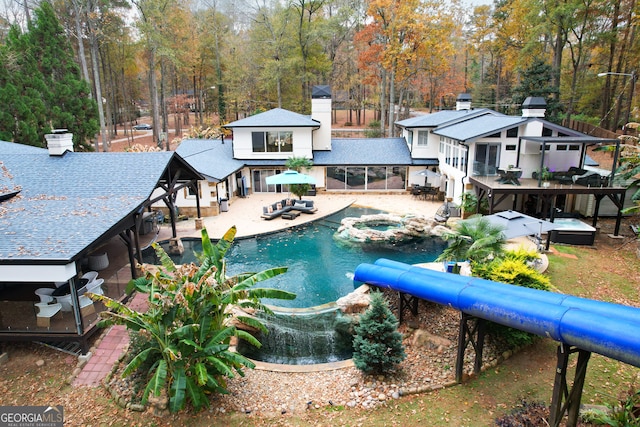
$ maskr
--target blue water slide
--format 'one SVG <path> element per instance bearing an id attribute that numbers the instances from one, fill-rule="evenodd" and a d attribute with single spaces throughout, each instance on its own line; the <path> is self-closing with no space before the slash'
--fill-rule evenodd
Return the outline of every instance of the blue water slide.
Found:
<path id="1" fill-rule="evenodd" d="M 514 285 L 501 283 L 473 277 L 457 275 L 449 275 L 449 280 L 470 285 L 484 288 L 488 290 L 497 292 L 504 295 L 522 295 L 522 289 L 528 289 L 525 291 L 528 300 L 537 301 L 574 308 L 582 309 L 608 316 L 617 316 L 623 319 L 631 321 L 640 322 L 640 309 L 633 307 L 552 292 L 535 289 L 529 289 L 518 286 Z M 395 261 L 384 258 L 380 258 L 374 262 L 375 265 L 423 274 L 436 280 L 441 277 L 442 273 L 434 270 Z"/>
<path id="2" fill-rule="evenodd" d="M 386 265 L 361 264 L 356 268 L 354 280 L 412 295 L 419 298 L 451 307 L 473 316 L 549 338 L 640 367 L 640 309 L 616 304 L 606 303 L 576 297 L 570 298 L 560 294 L 503 284 L 486 280 L 435 271 L 426 272 L 405 264 L 391 264 L 381 261 Z"/>

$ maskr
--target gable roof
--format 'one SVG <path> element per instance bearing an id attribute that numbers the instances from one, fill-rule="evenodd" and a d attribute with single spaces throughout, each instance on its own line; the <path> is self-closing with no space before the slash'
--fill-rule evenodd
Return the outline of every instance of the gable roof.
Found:
<path id="1" fill-rule="evenodd" d="M 442 110 L 435 113 L 427 114 L 422 114 L 394 123 L 398 126 L 409 129 L 416 128 L 421 128 L 436 127 L 463 120 L 468 120 L 477 117 L 489 114 L 502 116 L 502 114 L 485 108 L 479 108 L 481 109 L 465 110 Z"/>
<path id="2" fill-rule="evenodd" d="M 408 148 L 404 138 L 356 138 L 350 139 L 332 139 L 332 149 L 329 151 L 313 151 L 313 158 L 314 165 L 324 166 L 337 165 L 411 165 L 413 162 Z"/>
<path id="3" fill-rule="evenodd" d="M 271 110 L 229 123 L 223 126 L 225 128 L 248 127 L 319 127 L 321 123 L 307 116 L 280 108 L 276 108 Z"/>
<path id="4" fill-rule="evenodd" d="M 13 182 L 22 189 L 19 195 L 0 202 L 0 257 L 2 264 L 64 264 L 81 258 L 95 242 L 121 231 L 123 226 L 133 226 L 131 216 L 142 209 L 159 182 L 166 181 L 169 169 L 187 169 L 181 175 L 182 180 L 201 176 L 181 159 L 177 154 L 170 152 L 123 153 L 84 153 L 68 152 L 61 156 L 49 156 L 47 150 L 28 153 L 15 154 L 16 148 L 1 144 L 0 153 L 4 167 L 13 178 Z"/>
<path id="5" fill-rule="evenodd" d="M 209 182 L 219 182 L 239 170 L 245 166 L 245 162 L 233 158 L 233 146 L 231 141 L 224 143 L 220 140 L 202 139 L 187 139 L 182 141 L 175 151 L 196 170 L 206 177 Z"/>

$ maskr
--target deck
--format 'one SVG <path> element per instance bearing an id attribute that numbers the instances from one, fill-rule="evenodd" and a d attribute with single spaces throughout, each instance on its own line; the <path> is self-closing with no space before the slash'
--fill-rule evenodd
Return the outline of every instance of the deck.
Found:
<path id="1" fill-rule="evenodd" d="M 543 204 L 542 212 L 553 212 L 558 196 L 565 195 L 589 194 L 594 196 L 596 201 L 595 212 L 593 218 L 593 227 L 597 224 L 600 202 L 604 197 L 608 197 L 614 204 L 618 210 L 615 234 L 619 233 L 620 224 L 626 191 L 626 187 L 612 187 L 602 186 L 598 187 L 573 184 L 563 184 L 556 181 L 551 181 L 549 187 L 542 187 L 537 179 L 527 178 L 519 178 L 520 185 L 499 182 L 497 176 L 471 176 L 469 179 L 474 188 L 476 194 L 480 200 L 487 198 L 489 207 L 489 213 L 493 213 L 500 204 L 507 202 L 511 196 L 512 204 L 509 208 L 515 210 L 522 210 L 526 200 L 529 196 L 534 196 Z"/>

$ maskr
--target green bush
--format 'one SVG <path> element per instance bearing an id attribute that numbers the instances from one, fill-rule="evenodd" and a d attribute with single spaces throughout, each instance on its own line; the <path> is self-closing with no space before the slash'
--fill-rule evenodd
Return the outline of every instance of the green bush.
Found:
<path id="1" fill-rule="evenodd" d="M 548 278 L 531 267 L 527 264 L 536 255 L 532 252 L 518 250 L 520 251 L 506 251 L 503 257 L 495 259 L 487 263 L 476 263 L 472 264 L 472 271 L 474 276 L 498 282 L 504 283 L 536 289 L 548 291 L 552 289 L 550 282 Z M 515 348 L 531 344 L 537 337 L 533 334 L 516 329 L 494 323 L 488 323 L 487 328 L 488 334 L 505 342 L 511 348 Z"/>
<path id="2" fill-rule="evenodd" d="M 382 137 L 383 133 L 381 129 L 381 122 L 376 120 L 370 122 L 367 129 L 365 129 L 364 133 L 365 137 L 370 138 L 378 138 Z"/>
<path id="3" fill-rule="evenodd" d="M 500 258 L 487 263 L 477 263 L 472 265 L 473 275 L 479 277 L 489 280 L 530 288 L 550 291 L 552 288 L 548 278 L 531 267 L 525 261 L 518 259 Z"/>
<path id="4" fill-rule="evenodd" d="M 371 304 L 369 308 L 360 318 L 359 323 L 355 328 L 353 359 L 355 366 L 360 370 L 368 374 L 383 374 L 395 371 L 397 365 L 406 358 L 402 341 L 402 335 L 397 331 L 398 321 L 389 308 L 387 302 L 380 292 L 373 292 L 371 296 Z"/>
<path id="5" fill-rule="evenodd" d="M 606 425 L 612 427 L 640 427 L 640 391 L 631 387 L 628 391 L 626 395 L 621 397 L 615 405 L 607 404 L 608 411 L 597 410 L 593 410 L 586 413 L 582 417 L 584 421 L 597 425 Z"/>
<path id="6" fill-rule="evenodd" d="M 143 395 L 144 404 L 151 394 L 159 396 L 166 394 L 169 400 L 169 409 L 173 412 L 180 411 L 189 401 L 196 410 L 208 406 L 210 393 L 226 393 L 226 378 L 244 374 L 243 367 L 254 368 L 252 361 L 229 349 L 232 337 L 241 338 L 256 346 L 261 345 L 252 335 L 231 325 L 232 306 L 253 310 L 271 311 L 260 302 L 261 298 L 293 299 L 296 295 L 280 290 L 254 287 L 256 283 L 286 272 L 286 268 L 280 267 L 257 273 L 243 273 L 227 278 L 224 257 L 232 243 L 237 229 L 233 226 L 215 246 L 210 242 L 206 229 L 202 230 L 203 253 L 199 255 L 200 265 L 193 264 L 177 266 L 159 245 L 153 244 L 163 267 L 143 266 L 144 276 L 130 282 L 129 287 L 149 295 L 149 308 L 143 312 L 138 312 L 117 301 L 102 295 L 91 294 L 92 299 L 102 301 L 110 311 L 102 312 L 100 326 L 123 324 L 131 331 L 136 332 L 123 374 L 127 376 L 136 373 L 145 377 L 146 385 Z M 263 331 L 267 330 L 255 317 L 239 316 L 235 318 L 240 322 Z"/>

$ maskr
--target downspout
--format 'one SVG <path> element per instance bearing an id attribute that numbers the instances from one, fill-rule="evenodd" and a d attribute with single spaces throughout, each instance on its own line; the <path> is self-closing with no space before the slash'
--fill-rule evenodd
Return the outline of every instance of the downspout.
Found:
<path id="1" fill-rule="evenodd" d="M 201 218 L 200 196 L 198 181 L 199 180 L 193 180 L 192 183 L 192 187 L 195 193 L 196 197 L 197 218 Z"/>
<path id="2" fill-rule="evenodd" d="M 465 173 L 462 178 L 461 182 L 463 191 L 461 192 L 464 193 L 465 191 L 465 185 L 464 181 L 466 177 L 468 177 L 469 157 L 469 146 L 463 142 L 459 141 L 459 145 L 460 145 L 466 148 L 465 157 L 465 165 L 466 165 L 464 173 Z"/>

